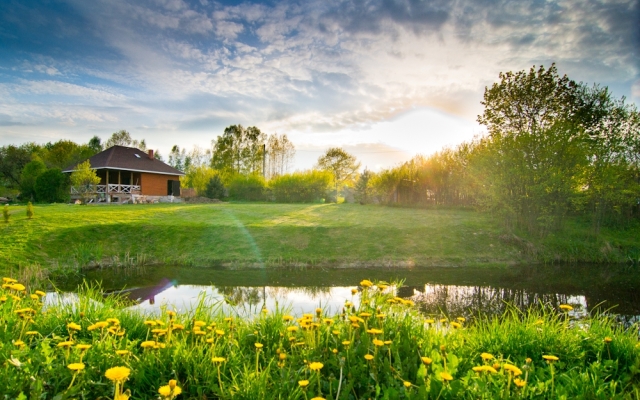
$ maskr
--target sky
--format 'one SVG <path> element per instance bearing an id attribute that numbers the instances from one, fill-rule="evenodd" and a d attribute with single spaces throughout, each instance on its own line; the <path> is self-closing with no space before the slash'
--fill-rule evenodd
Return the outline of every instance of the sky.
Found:
<path id="1" fill-rule="evenodd" d="M 287 134 L 297 148 L 295 169 L 310 168 L 326 148 L 340 146 L 358 157 L 364 167 L 374 170 L 394 166 L 417 154 L 429 154 L 483 134 L 484 128 L 476 122 L 485 88 L 498 80 L 499 72 L 517 71 L 555 62 L 560 73 L 580 82 L 608 86 L 616 97 L 625 96 L 630 103 L 640 104 L 640 8 L 638 0 L 524 0 L 302 0 L 298 1 L 124 0 L 1 0 L 0 5 L 0 145 L 69 139 L 83 144 L 96 134 L 104 140 L 122 128 L 166 156 L 174 144 L 189 150 L 196 145 L 207 149 L 228 125 L 256 126 L 266 133 Z"/>

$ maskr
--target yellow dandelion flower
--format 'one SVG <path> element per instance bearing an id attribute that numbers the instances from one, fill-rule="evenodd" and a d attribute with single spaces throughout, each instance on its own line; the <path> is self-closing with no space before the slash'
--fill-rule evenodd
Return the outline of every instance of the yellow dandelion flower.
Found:
<path id="1" fill-rule="evenodd" d="M 8 277 L 3 277 L 3 282 L 6 284 L 11 284 L 19 282 L 15 279 Z"/>
<path id="2" fill-rule="evenodd" d="M 380 319 L 384 319 L 386 316 L 386 314 L 382 313 L 380 313 L 376 315 L 376 318 Z"/>
<path id="3" fill-rule="evenodd" d="M 9 288 L 16 291 L 23 291 L 27 288 L 25 286 L 19 283 L 15 283 L 11 285 L 10 286 Z"/>
<path id="4" fill-rule="evenodd" d="M 84 369 L 85 368 L 85 364 L 83 363 L 72 363 L 67 365 L 67 368 L 73 371 L 80 371 Z"/>
<path id="5" fill-rule="evenodd" d="M 384 345 L 384 342 L 383 341 L 378 339 L 374 339 L 373 342 L 374 345 L 379 347 Z"/>
<path id="6" fill-rule="evenodd" d="M 374 356 L 370 354 L 367 354 L 363 357 L 368 361 L 369 361 L 373 360 Z"/>
<path id="7" fill-rule="evenodd" d="M 24 341 L 20 340 L 18 340 L 14 342 L 14 345 L 20 347 L 24 346 L 25 345 Z"/>
<path id="8" fill-rule="evenodd" d="M 255 343 L 254 346 L 258 349 L 259 349 L 263 348 L 263 344 L 261 343 Z"/>
<path id="9" fill-rule="evenodd" d="M 298 328 L 297 326 L 289 326 L 291 327 L 287 327 L 287 331 L 290 332 L 295 332 L 299 329 Z"/>
<path id="10" fill-rule="evenodd" d="M 200 321 L 195 321 L 193 325 L 195 326 L 193 327 L 202 327 L 207 325 L 205 321 L 202 321 L 198 320 Z"/>
<path id="11" fill-rule="evenodd" d="M 150 326 L 150 327 L 152 326 L 156 326 L 157 324 L 158 323 L 154 320 L 146 320 L 145 322 L 144 320 L 144 325 Z"/>
<path id="12" fill-rule="evenodd" d="M 72 346 L 75 343 L 72 341 L 65 341 L 57 344 L 57 347 L 63 347 L 61 348 L 67 347 L 67 348 Z"/>
<path id="13" fill-rule="evenodd" d="M 430 365 L 432 363 L 432 359 L 428 357 L 424 356 L 422 357 L 421 358 L 422 362 L 426 365 Z"/>
<path id="14" fill-rule="evenodd" d="M 283 319 L 285 322 L 289 322 L 294 320 L 295 318 L 293 316 L 289 315 L 285 315 L 284 317 L 283 315 Z"/>
<path id="15" fill-rule="evenodd" d="M 325 398 L 318 396 L 311 399 L 312 400 L 326 400 Z"/>
<path id="16" fill-rule="evenodd" d="M 542 358 L 548 361 L 557 361 L 560 359 L 556 356 L 550 355 L 543 355 Z"/>
<path id="17" fill-rule="evenodd" d="M 338 330 L 334 330 L 331 332 L 335 335 L 340 335 L 340 331 Z"/>
<path id="18" fill-rule="evenodd" d="M 36 290 L 35 293 L 37 295 L 41 297 L 43 297 L 47 294 L 45 292 L 40 290 Z"/>
<path id="19" fill-rule="evenodd" d="M 435 320 L 433 319 L 427 319 L 426 318 L 425 323 L 430 324 L 434 324 L 435 322 Z"/>
<path id="20" fill-rule="evenodd" d="M 351 291 L 352 295 L 354 295 L 358 293 L 358 289 L 354 288 L 352 288 Z"/>
<path id="21" fill-rule="evenodd" d="M 514 384 L 518 387 L 524 387 L 526 385 L 526 381 L 523 380 L 519 378 L 515 378 L 517 379 L 514 379 Z"/>
<path id="22" fill-rule="evenodd" d="M 484 352 L 480 355 L 483 361 L 488 361 L 494 358 L 494 356 L 493 355 L 489 353 Z"/>
<path id="23" fill-rule="evenodd" d="M 221 363 L 226 361 L 226 358 L 222 357 L 213 357 L 212 360 L 212 362 L 217 363 Z"/>
<path id="24" fill-rule="evenodd" d="M 341 343 L 345 346 L 347 346 L 351 344 L 352 343 L 348 340 L 345 340 Z"/>
<path id="25" fill-rule="evenodd" d="M 83 351 L 87 350 L 93 346 L 89 344 L 79 344 L 75 346 L 77 349 Z"/>
<path id="26" fill-rule="evenodd" d="M 38 300 L 40 299 L 38 295 L 34 294 L 30 294 L 30 298 L 33 300 Z"/>
<path id="27" fill-rule="evenodd" d="M 80 331 L 82 329 L 80 325 L 72 322 L 67 324 L 67 328 L 73 330 Z"/>
<path id="28" fill-rule="evenodd" d="M 371 317 L 372 314 L 368 312 L 363 312 L 359 314 L 359 316 L 366 319 L 367 318 Z"/>
<path id="29" fill-rule="evenodd" d="M 299 386 L 304 388 L 305 387 L 309 385 L 309 381 L 307 380 L 302 380 L 298 381 Z"/>
<path id="30" fill-rule="evenodd" d="M 318 371 L 324 367 L 323 363 L 317 362 L 311 362 L 309 365 L 309 369 L 313 370 L 314 371 Z"/>
<path id="31" fill-rule="evenodd" d="M 453 376 L 449 373 L 445 371 L 440 373 L 440 377 L 445 381 L 449 381 L 453 380 Z"/>
<path id="32" fill-rule="evenodd" d="M 412 383 L 408 381 L 404 381 L 403 384 L 406 388 L 408 388 L 412 386 Z"/>
<path id="33" fill-rule="evenodd" d="M 373 286 L 373 283 L 369 280 L 365 280 L 367 279 L 360 281 L 360 286 L 365 287 L 369 287 Z"/>
<path id="34" fill-rule="evenodd" d="M 120 325 L 120 323 L 119 319 L 115 318 L 109 318 L 105 321 L 107 322 L 114 325 Z"/>
<path id="35" fill-rule="evenodd" d="M 503 367 L 503 369 L 512 373 L 513 373 L 514 377 L 522 374 L 522 371 L 517 367 L 511 364 L 505 364 Z"/>
<path id="36" fill-rule="evenodd" d="M 221 336 L 225 335 L 225 332 L 223 330 L 217 329 L 216 331 L 215 329 L 215 333 L 219 336 Z"/>
<path id="37" fill-rule="evenodd" d="M 608 337 L 605 337 L 604 340 L 605 343 L 610 343 L 612 342 L 612 338 Z"/>
<path id="38" fill-rule="evenodd" d="M 156 342 L 154 341 L 143 341 L 140 345 L 141 347 L 146 349 L 147 348 L 153 348 L 156 346 Z"/>
<path id="39" fill-rule="evenodd" d="M 130 369 L 126 367 L 122 366 L 117 366 L 109 369 L 105 372 L 105 377 L 110 380 L 114 382 L 123 382 L 129 377 L 130 373 Z"/>
<path id="40" fill-rule="evenodd" d="M 567 304 L 563 304 L 559 306 L 560 309 L 564 311 L 572 311 L 573 309 L 573 307 Z"/>
<path id="41" fill-rule="evenodd" d="M 368 333 L 375 335 L 382 334 L 383 332 L 383 330 L 374 328 L 370 328 L 372 329 L 368 329 L 367 332 Z"/>
<path id="42" fill-rule="evenodd" d="M 323 322 L 328 325 L 332 325 L 334 322 L 334 320 L 332 319 L 327 318 L 323 319 Z"/>
<path id="43" fill-rule="evenodd" d="M 128 350 L 118 350 L 117 349 L 116 354 L 122 356 L 130 354 L 130 351 Z"/>
<path id="44" fill-rule="evenodd" d="M 37 331 L 28 331 L 24 333 L 29 336 L 37 335 L 40 333 Z"/>
<path id="45" fill-rule="evenodd" d="M 451 322 L 450 325 L 455 329 L 461 328 L 463 326 L 460 323 L 456 322 Z"/>

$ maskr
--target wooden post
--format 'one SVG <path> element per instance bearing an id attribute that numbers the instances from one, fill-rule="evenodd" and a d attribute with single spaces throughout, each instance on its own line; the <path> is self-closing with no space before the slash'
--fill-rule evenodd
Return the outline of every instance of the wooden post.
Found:
<path id="1" fill-rule="evenodd" d="M 111 199 L 109 191 L 109 171 L 110 170 L 106 169 L 106 199 L 107 203 L 111 203 Z"/>

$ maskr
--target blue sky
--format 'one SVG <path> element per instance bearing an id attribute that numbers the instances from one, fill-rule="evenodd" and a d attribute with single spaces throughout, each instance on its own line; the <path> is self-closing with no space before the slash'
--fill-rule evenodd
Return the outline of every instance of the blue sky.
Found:
<path id="1" fill-rule="evenodd" d="M 629 102 L 640 103 L 640 8 L 635 0 L 516 1 L 466 0 L 329 0 L 228 2 L 168 0 L 39 0 L 3 0 L 0 4 L 0 145 L 33 141 L 41 143 L 66 138 L 85 143 L 95 134 L 105 139 L 113 132 L 124 129 L 166 155 L 173 143 L 188 149 L 195 145 L 205 148 L 230 124 L 256 125 L 267 133 L 287 133 L 298 149 L 296 168 L 310 167 L 323 149 L 337 144 L 356 154 L 370 170 L 391 166 L 417 153 L 428 154 L 484 132 L 476 122 L 484 87 L 497 80 L 499 71 L 519 70 L 555 62 L 559 70 L 575 80 L 609 86 L 616 97 L 626 96 Z"/>

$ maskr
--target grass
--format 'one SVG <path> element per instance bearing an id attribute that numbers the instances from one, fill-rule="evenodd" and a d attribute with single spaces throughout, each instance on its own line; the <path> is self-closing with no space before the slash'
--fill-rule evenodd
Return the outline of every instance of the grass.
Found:
<path id="1" fill-rule="evenodd" d="M 10 223 L 0 224 L 0 270 L 38 263 L 45 267 L 67 266 L 82 267 L 97 265 L 132 265 L 146 263 L 200 266 L 394 266 L 398 267 L 510 265 L 533 261 L 556 262 L 640 262 L 640 223 L 626 230 L 606 230 L 598 237 L 591 236 L 588 224 L 572 221 L 565 231 L 544 239 L 505 234 L 490 215 L 472 211 L 435 209 L 430 210 L 344 204 L 279 204 L 245 203 L 241 204 L 210 204 L 200 205 L 178 204 L 102 206 L 36 205 L 34 219 L 27 219 L 24 206 L 11 206 Z"/>
<path id="2" fill-rule="evenodd" d="M 76 300 L 55 302 L 44 308 L 42 294 L 7 279 L 0 292 L 0 370 L 4 380 L 0 392 L 6 398 L 118 398 L 119 393 L 131 393 L 131 399 L 161 398 L 170 400 L 180 390 L 179 399 L 226 398 L 265 399 L 353 399 L 376 398 L 401 399 L 502 398 L 637 398 L 640 394 L 640 347 L 636 324 L 626 328 L 605 315 L 597 315 L 581 321 L 572 320 L 569 313 L 547 306 L 524 312 L 512 308 L 499 317 L 445 318 L 421 315 L 410 301 L 395 297 L 395 285 L 363 280 L 340 315 L 328 315 L 322 310 L 297 318 L 286 315 L 287 309 L 262 313 L 249 320 L 221 313 L 218 305 L 203 298 L 195 310 L 177 314 L 168 309 L 154 319 L 122 308 L 123 304 L 117 297 L 103 298 L 98 288 L 84 287 Z"/>

